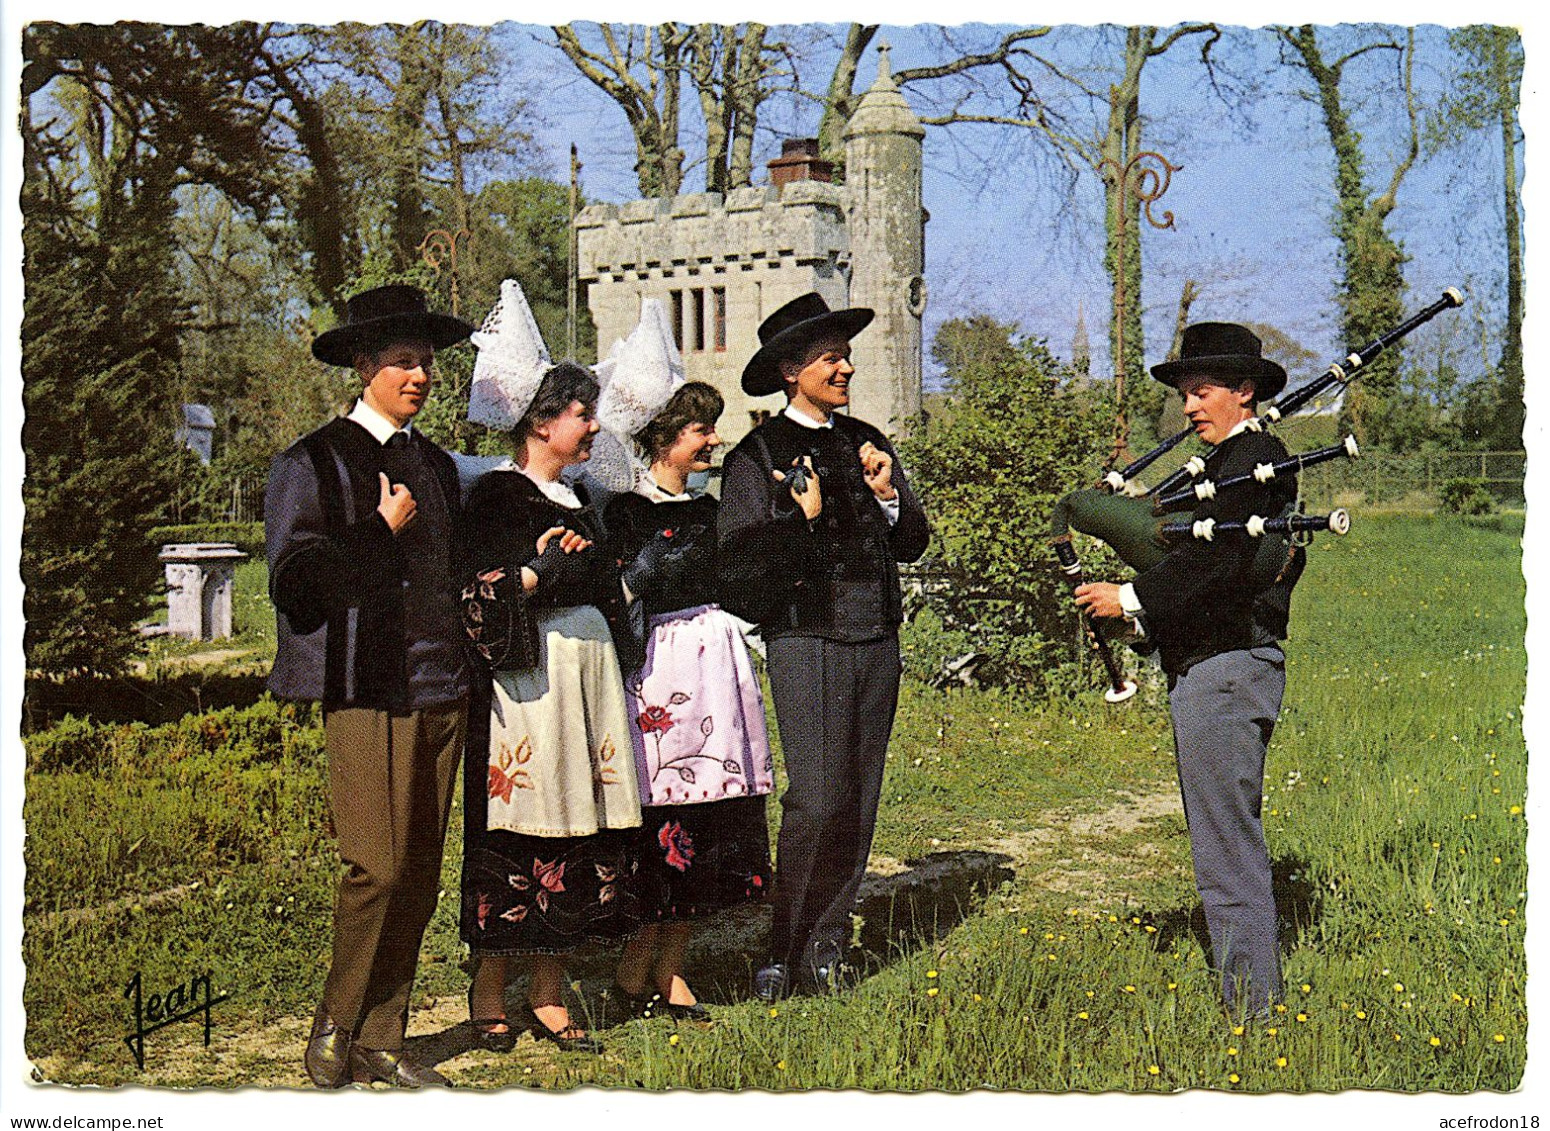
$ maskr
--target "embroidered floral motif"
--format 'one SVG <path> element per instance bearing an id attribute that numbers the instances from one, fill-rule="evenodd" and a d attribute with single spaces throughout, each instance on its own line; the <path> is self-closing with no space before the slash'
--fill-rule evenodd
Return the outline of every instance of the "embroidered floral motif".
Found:
<path id="1" fill-rule="evenodd" d="M 627 688 L 642 706 L 637 721 L 642 734 L 651 738 L 655 748 L 654 767 L 650 773 L 653 783 L 663 770 L 673 770 L 684 783 L 692 784 L 696 783 L 696 774 L 689 762 L 699 759 L 719 761 L 715 756 L 702 753 L 715 728 L 714 717 L 708 714 L 700 720 L 699 729 L 703 739 L 695 749 L 664 760 L 662 756 L 662 741 L 667 732 L 677 725 L 668 708 L 690 702 L 691 695 L 682 691 L 671 692 L 666 705 L 644 703 L 642 684 L 638 679 Z M 725 761 L 722 766 L 730 772 L 741 772 L 741 767 L 730 761 Z"/>
<path id="2" fill-rule="evenodd" d="M 620 784 L 620 780 L 614 767 L 610 764 L 615 758 L 617 751 L 611 736 L 605 735 L 597 753 L 597 764 L 594 770 L 594 784 L 598 787 Z"/>
<path id="3" fill-rule="evenodd" d="M 527 914 L 529 909 L 528 905 L 515 906 L 502 913 L 500 918 L 509 922 L 520 922 L 524 920 Z"/>
<path id="4" fill-rule="evenodd" d="M 530 737 L 525 736 L 514 750 L 503 743 L 498 751 L 491 755 L 488 773 L 488 794 L 491 799 L 498 797 L 505 803 L 510 803 L 513 788 L 531 789 L 535 788 L 527 771 L 519 767 L 531 760 L 533 753 Z"/>
<path id="5" fill-rule="evenodd" d="M 616 893 L 617 867 L 599 864 L 594 865 L 599 879 L 602 884 L 599 893 L 599 904 L 607 904 L 615 898 Z"/>
<path id="6" fill-rule="evenodd" d="M 659 831 L 658 838 L 659 845 L 666 851 L 666 863 L 681 872 L 686 871 L 694 855 L 692 838 L 683 829 L 679 822 L 674 821 L 664 824 Z"/>
<path id="7" fill-rule="evenodd" d="M 557 860 L 546 864 L 535 857 L 533 868 L 534 877 L 540 883 L 540 889 L 537 893 L 534 901 L 541 911 L 547 911 L 550 893 L 558 894 L 566 890 L 562 882 L 565 869 L 564 861 Z"/>
<path id="8" fill-rule="evenodd" d="M 477 905 L 477 923 L 480 930 L 485 930 L 489 914 L 494 905 L 488 893 L 481 892 L 478 896 Z"/>
<path id="9" fill-rule="evenodd" d="M 658 705 L 648 706 L 637 718 L 641 729 L 644 734 L 664 733 L 674 726 L 675 722 L 665 707 Z"/>

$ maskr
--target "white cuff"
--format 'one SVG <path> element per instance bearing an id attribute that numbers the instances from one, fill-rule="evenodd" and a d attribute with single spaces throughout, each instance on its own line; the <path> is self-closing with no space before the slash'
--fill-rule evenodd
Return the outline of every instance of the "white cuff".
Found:
<path id="1" fill-rule="evenodd" d="M 1125 616 L 1133 619 L 1142 616 L 1144 611 L 1132 583 L 1124 583 L 1118 587 L 1118 596 L 1122 611 Z"/>
<path id="2" fill-rule="evenodd" d="M 900 496 L 896 493 L 892 499 L 883 500 L 879 497 L 877 501 L 883 510 L 890 528 L 898 523 L 900 513 Z"/>

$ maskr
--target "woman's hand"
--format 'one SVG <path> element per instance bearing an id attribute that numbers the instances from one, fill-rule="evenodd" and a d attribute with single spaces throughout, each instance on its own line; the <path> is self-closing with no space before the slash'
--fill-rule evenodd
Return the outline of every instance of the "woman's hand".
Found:
<path id="1" fill-rule="evenodd" d="M 548 548 L 553 538 L 558 537 L 560 548 L 567 554 L 587 549 L 592 545 L 591 541 L 570 529 L 557 525 L 545 531 L 536 541 L 537 556 L 542 556 Z"/>
<path id="2" fill-rule="evenodd" d="M 801 467 L 802 475 L 792 477 L 800 481 L 802 489 L 798 491 L 794 485 L 791 490 L 792 497 L 802 510 L 805 518 L 809 521 L 816 519 L 822 511 L 821 483 L 813 468 L 811 457 L 805 456 L 798 461 L 794 459 L 792 467 Z M 788 475 L 776 470 L 771 472 L 777 482 L 785 483 Z"/>

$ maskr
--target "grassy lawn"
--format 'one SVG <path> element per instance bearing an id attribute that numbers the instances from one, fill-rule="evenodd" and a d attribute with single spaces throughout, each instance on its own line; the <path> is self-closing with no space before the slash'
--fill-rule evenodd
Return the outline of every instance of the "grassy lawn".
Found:
<path id="1" fill-rule="evenodd" d="M 1285 919 L 1286 1012 L 1237 1033 L 1215 1004 L 1201 946 L 1184 825 L 1173 799 L 1171 738 L 1160 698 L 1109 709 L 1096 692 L 1078 701 L 1033 702 L 1015 694 L 906 687 L 890 755 L 875 851 L 880 860 L 989 848 L 1011 857 L 1012 878 L 933 934 L 889 951 L 857 992 L 836 999 L 794 999 L 773 1009 L 746 998 L 746 971 L 759 956 L 757 935 L 743 934 L 702 960 L 697 984 L 719 1018 L 708 1030 L 655 1022 L 610 1023 L 599 1011 L 612 956 L 577 956 L 578 1000 L 608 1045 L 604 1057 L 562 1056 L 524 1040 L 510 1057 L 461 1052 L 446 1070 L 468 1085 L 934 1089 L 1137 1090 L 1513 1089 L 1525 1067 L 1525 754 L 1520 717 L 1525 675 L 1521 521 L 1360 515 L 1349 538 L 1317 541 L 1295 603 L 1286 703 L 1267 767 L 1265 819 Z M 254 1078 L 300 1082 L 298 1024 L 313 1009 L 326 967 L 335 859 L 328 837 L 320 737 L 314 712 L 264 703 L 166 723 L 72 722 L 29 738 L 26 958 L 27 1051 L 51 1079 L 74 1082 L 241 1082 L 192 1038 L 168 1038 L 139 1074 L 124 1045 L 124 986 L 137 971 L 152 989 L 206 970 L 230 999 L 218 1008 L 218 1028 L 230 1033 L 290 1025 L 271 1050 L 248 1053 Z M 456 931 L 459 817 L 455 812 L 444 872 L 445 898 L 425 942 L 411 1032 L 446 1035 L 466 983 Z"/>

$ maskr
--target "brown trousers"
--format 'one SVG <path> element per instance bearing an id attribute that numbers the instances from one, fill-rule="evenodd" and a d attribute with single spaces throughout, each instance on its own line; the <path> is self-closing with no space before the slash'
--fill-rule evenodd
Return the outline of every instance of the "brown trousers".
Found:
<path id="1" fill-rule="evenodd" d="M 340 856 L 345 867 L 335 900 L 333 959 L 324 992 L 324 1006 L 341 1028 L 353 1031 L 361 1046 L 374 1049 L 400 1050 L 407 1025 L 409 998 L 423 934 L 436 908 L 447 819 L 466 729 L 467 699 L 401 714 L 366 708 L 344 708 L 325 712 L 331 805 Z"/>

